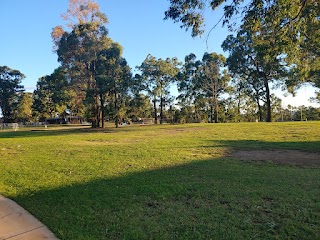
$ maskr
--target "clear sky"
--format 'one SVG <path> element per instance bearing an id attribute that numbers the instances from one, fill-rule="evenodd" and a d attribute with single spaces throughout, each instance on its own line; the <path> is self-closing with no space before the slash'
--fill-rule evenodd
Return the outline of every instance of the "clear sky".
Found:
<path id="1" fill-rule="evenodd" d="M 203 38 L 192 38 L 190 32 L 186 32 L 170 20 L 164 21 L 164 13 L 169 5 L 168 0 L 98 0 L 101 10 L 108 16 L 109 22 L 108 27 L 110 37 L 121 44 L 124 48 L 124 55 L 132 69 L 141 64 L 149 53 L 158 58 L 177 57 L 181 62 L 188 53 L 195 53 L 200 59 L 204 52 L 215 52 L 223 54 L 220 45 L 228 34 L 227 30 L 217 26 L 211 34 L 207 43 L 205 39 L 206 33 Z M 38 77 L 50 74 L 59 66 L 56 54 L 52 52 L 52 40 L 50 34 L 54 27 L 64 23 L 60 16 L 68 8 L 68 0 L 0 0 L 0 65 L 5 65 L 11 68 L 19 70 L 28 77 L 22 82 L 28 92 L 34 91 Z M 290 97 L 284 98 L 282 92 L 276 91 L 277 95 L 283 99 L 284 104 L 301 105 L 310 105 L 308 99 L 312 96 L 314 90 L 308 87 L 304 87 L 300 90 L 295 98 Z M 220 10 L 214 14 L 210 11 L 206 12 L 207 20 L 206 34 L 216 23 L 222 15 L 222 11 Z"/>

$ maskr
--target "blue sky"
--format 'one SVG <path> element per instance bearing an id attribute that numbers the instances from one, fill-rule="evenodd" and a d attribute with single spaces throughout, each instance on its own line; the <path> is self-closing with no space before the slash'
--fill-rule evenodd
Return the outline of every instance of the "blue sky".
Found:
<path id="1" fill-rule="evenodd" d="M 142 62 L 149 53 L 158 58 L 176 57 L 182 62 L 187 53 L 195 53 L 200 59 L 205 51 L 223 53 L 220 45 L 228 34 L 227 30 L 218 26 L 211 34 L 207 44 L 204 38 L 192 38 L 190 32 L 186 32 L 170 20 L 164 21 L 164 13 L 169 4 L 167 0 L 97 0 L 102 10 L 109 18 L 108 28 L 110 37 L 121 44 L 124 48 L 124 56 L 133 70 Z M 19 70 L 28 77 L 22 82 L 27 91 L 33 91 L 39 77 L 50 74 L 59 66 L 56 54 L 52 52 L 52 40 L 50 34 L 53 27 L 64 23 L 60 16 L 68 8 L 68 0 L 0 0 L 0 27 L 1 31 L 0 44 L 0 65 L 5 65 L 11 68 Z M 308 98 L 312 96 L 314 90 L 308 87 L 303 87 L 295 98 L 290 97 L 284 98 L 281 91 L 276 91 L 277 95 L 283 99 L 285 104 L 302 105 L 309 105 Z M 214 26 L 222 15 L 222 10 L 216 12 L 206 12 L 207 20 L 206 33 Z"/>

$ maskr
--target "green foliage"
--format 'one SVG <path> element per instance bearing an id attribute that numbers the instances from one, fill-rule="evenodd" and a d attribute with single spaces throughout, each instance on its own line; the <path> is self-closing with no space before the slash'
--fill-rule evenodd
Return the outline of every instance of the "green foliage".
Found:
<path id="1" fill-rule="evenodd" d="M 126 107 L 126 103 L 125 99 L 128 95 L 130 87 L 132 83 L 131 70 L 126 61 L 122 56 L 122 48 L 120 44 L 116 43 L 112 43 L 110 48 L 100 51 L 97 59 L 96 68 L 96 85 L 100 100 L 100 106 L 102 106 L 102 128 L 104 126 L 105 107 L 108 99 L 111 110 L 113 107 L 113 119 L 115 119 L 116 127 L 117 127 L 122 119 L 125 115 Z"/>
<path id="2" fill-rule="evenodd" d="M 21 122 L 31 122 L 33 119 L 32 112 L 33 98 L 33 94 L 28 92 L 22 92 L 19 94 L 19 98 L 17 106 L 15 113 L 15 117 L 16 121 Z"/>
<path id="3" fill-rule="evenodd" d="M 128 117 L 134 121 L 140 120 L 138 119 L 140 118 L 151 118 L 152 116 L 153 107 L 148 97 L 142 94 L 135 94 L 130 100 L 128 112 L 127 113 Z"/>
<path id="4" fill-rule="evenodd" d="M 106 16 L 101 12 L 97 3 L 89 0 L 82 1 L 78 0 L 70 1 L 69 8 L 64 16 L 65 20 L 69 21 L 70 32 L 64 31 L 61 26 L 57 26 L 52 33 L 59 62 L 67 69 L 71 85 L 81 97 L 79 100 L 85 105 L 86 112 L 86 116 L 92 123 L 92 127 L 104 127 L 104 124 L 107 108 L 110 116 L 115 119 L 117 127 L 126 110 L 125 104 L 131 82 L 131 70 L 126 61 L 122 56 L 122 49 L 121 45 L 112 41 L 108 36 L 108 32 L 105 25 L 108 21 Z"/>
<path id="5" fill-rule="evenodd" d="M 157 123 L 157 102 L 160 102 L 160 123 L 162 124 L 164 119 L 163 115 L 163 111 L 165 106 L 165 102 L 169 100 L 169 88 L 172 83 L 175 82 L 177 75 L 179 71 L 178 66 L 180 64 L 176 58 L 168 58 L 165 60 L 161 59 L 157 59 L 149 54 L 142 64 L 138 68 L 141 72 L 141 76 L 135 76 L 141 81 L 140 85 L 145 92 L 151 97 L 154 105 L 154 115 L 156 125 Z"/>
<path id="6" fill-rule="evenodd" d="M 268 61 L 275 57 L 284 57 L 283 62 L 291 71 L 286 83 L 289 91 L 293 92 L 301 82 L 310 82 L 319 87 L 319 72 L 320 66 L 319 62 L 320 26 L 320 9 L 318 0 L 289 0 L 277 1 L 269 0 L 251 1 L 235 0 L 230 1 L 214 0 L 207 1 L 203 0 L 170 0 L 170 7 L 165 13 L 165 19 L 171 19 L 175 22 L 181 22 L 181 27 L 187 29 L 192 28 L 192 36 L 200 35 L 204 32 L 202 28 L 204 24 L 204 10 L 210 7 L 213 11 L 222 5 L 225 13 L 221 19 L 223 24 L 227 26 L 231 31 L 236 30 L 239 36 L 244 29 L 238 26 L 238 15 L 242 23 L 246 23 L 247 31 L 251 32 L 251 39 L 258 38 L 259 42 L 253 47 L 255 52 L 261 56 L 268 55 L 263 59 Z"/>
<path id="7" fill-rule="evenodd" d="M 38 120 L 43 121 L 50 117 L 57 117 L 63 115 L 67 109 L 69 105 L 70 98 L 72 93 L 67 80 L 66 71 L 60 67 L 55 70 L 52 74 L 39 78 L 36 88 L 33 95 L 33 99 L 34 99 L 32 108 L 35 116 Z"/>
<path id="8" fill-rule="evenodd" d="M 178 88 L 180 95 L 178 98 L 182 101 L 183 105 L 187 104 L 188 105 L 192 104 L 196 107 L 201 107 L 196 110 L 198 113 L 207 105 L 210 115 L 210 121 L 218 122 L 219 102 L 219 97 L 228 90 L 227 86 L 230 80 L 227 70 L 221 70 L 225 65 L 226 60 L 223 55 L 215 53 L 205 53 L 203 56 L 202 61 L 196 60 L 196 56 L 191 53 L 185 57 L 185 63 L 180 72 L 178 78 L 179 79 Z M 204 101 L 208 103 L 203 105 Z M 201 101 L 198 104 L 197 101 Z"/>
<path id="9" fill-rule="evenodd" d="M 283 61 L 283 57 L 279 56 L 279 52 L 275 51 L 271 46 L 276 42 L 275 38 L 266 38 L 265 32 L 266 30 L 262 22 L 256 21 L 257 30 L 252 30 L 251 22 L 249 21 L 242 24 L 240 30 L 236 36 L 229 35 L 222 45 L 224 51 L 229 51 L 229 56 L 227 60 L 229 69 L 234 75 L 236 77 L 240 79 L 249 94 L 253 92 L 252 97 L 257 102 L 260 121 L 262 117 L 260 102 L 262 99 L 266 102 L 267 112 L 266 121 L 271 122 L 271 110 L 270 89 L 269 84 L 274 81 L 283 82 L 288 78 L 288 71 Z M 272 28 L 269 32 L 273 32 Z M 264 98 L 261 99 L 262 94 Z"/>
<path id="10" fill-rule="evenodd" d="M 25 77 L 20 71 L 11 69 L 9 67 L 5 66 L 0 66 L 0 106 L 3 117 L 5 123 L 9 122 L 13 122 L 15 120 L 14 115 L 15 110 L 16 110 L 19 99 L 19 93 L 25 90 L 24 89 L 24 88 L 21 84 L 21 82 Z"/>
<path id="11" fill-rule="evenodd" d="M 97 4 L 86 0 L 84 5 L 81 1 L 71 1 L 65 18 L 71 20 L 71 31 L 64 31 L 60 25 L 53 29 L 52 36 L 55 43 L 59 61 L 68 72 L 71 84 L 75 86 L 74 88 L 82 92 L 83 90 L 86 94 L 84 103 L 88 112 L 87 116 L 90 117 L 93 127 L 99 127 L 101 122 L 101 112 L 103 107 L 101 104 L 96 76 L 98 74 L 96 71 L 99 52 L 110 47 L 112 41 L 107 36 L 108 32 L 105 26 L 107 19 L 105 15 L 101 13 Z M 72 19 L 77 19 L 73 23 Z"/>

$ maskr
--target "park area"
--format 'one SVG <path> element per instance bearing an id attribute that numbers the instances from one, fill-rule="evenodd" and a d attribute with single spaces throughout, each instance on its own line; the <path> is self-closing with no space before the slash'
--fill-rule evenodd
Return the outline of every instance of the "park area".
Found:
<path id="1" fill-rule="evenodd" d="M 43 222 L 60 239 L 320 239 L 320 122 L 289 122 L 287 123 L 259 123 L 205 124 L 125 126 L 118 128 L 94 129 L 86 127 L 42 127 L 12 131 L 0 131 L 0 193 L 15 201 Z"/>

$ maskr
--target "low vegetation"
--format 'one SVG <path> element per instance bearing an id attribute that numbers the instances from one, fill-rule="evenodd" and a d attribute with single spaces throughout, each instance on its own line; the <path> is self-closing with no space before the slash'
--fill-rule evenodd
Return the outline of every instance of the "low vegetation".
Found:
<path id="1" fill-rule="evenodd" d="M 266 152 L 276 150 L 294 151 L 320 157 L 320 122 L 292 123 L 188 124 L 187 125 L 127 126 L 116 129 L 95 130 L 88 128 L 54 128 L 8 132 L 0 131 L 0 192 L 16 201 L 42 221 L 61 239 L 271 239 L 320 239 L 320 179 L 319 162 L 313 165 L 307 164 L 273 163 L 271 157 L 265 156 L 265 161 L 239 160 L 232 153 L 241 150 L 262 150 Z"/>

